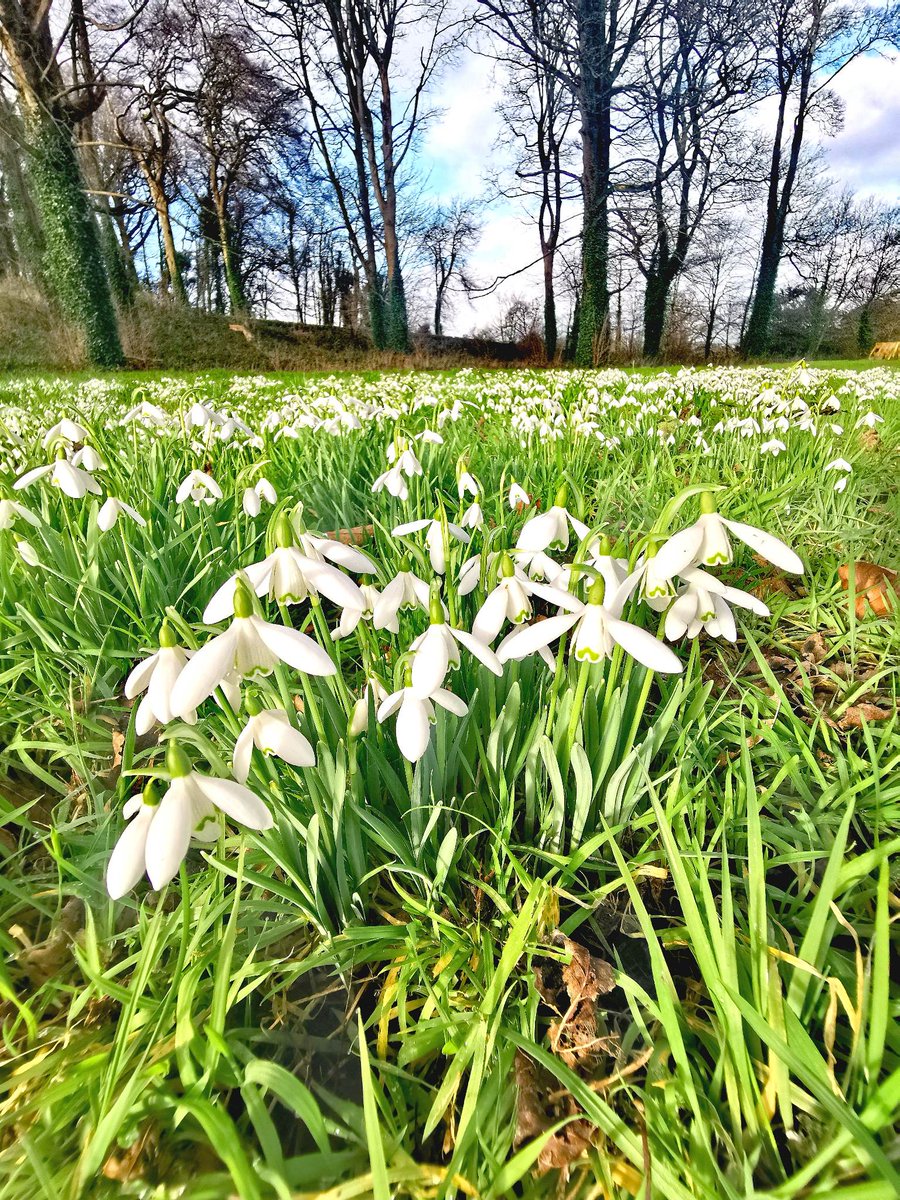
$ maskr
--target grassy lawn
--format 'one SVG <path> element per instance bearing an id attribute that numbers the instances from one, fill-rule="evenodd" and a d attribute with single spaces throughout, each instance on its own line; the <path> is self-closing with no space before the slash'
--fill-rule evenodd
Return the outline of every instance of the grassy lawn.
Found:
<path id="1" fill-rule="evenodd" d="M 900 554 L 900 378 L 895 365 L 868 361 L 746 368 L 236 375 L 232 372 L 0 376 L 0 1195 L 11 1197 L 286 1198 L 449 1197 L 888 1200 L 900 1191 L 895 1125 L 900 1103 L 899 993 L 891 972 L 900 826 L 899 624 L 894 573 Z M 203 652 L 143 691 L 133 669 L 161 648 Z M 217 609 L 206 607 L 236 573 L 275 554 L 303 577 L 249 572 Z M 277 650 L 215 650 L 253 616 Z M 126 888 L 107 873 L 112 852 L 134 855 L 141 821 L 152 831 Z"/>

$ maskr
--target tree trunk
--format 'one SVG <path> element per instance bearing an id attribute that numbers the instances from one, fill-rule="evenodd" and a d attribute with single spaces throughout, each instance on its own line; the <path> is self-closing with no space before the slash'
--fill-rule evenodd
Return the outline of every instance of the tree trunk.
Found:
<path id="1" fill-rule="evenodd" d="M 654 360 L 659 358 L 665 326 L 669 286 L 668 282 L 661 272 L 652 272 L 647 276 L 644 299 L 644 332 L 642 353 L 644 358 Z"/>
<path id="2" fill-rule="evenodd" d="M 756 285 L 748 319 L 742 342 L 743 355 L 747 358 L 762 357 L 766 352 L 774 304 L 781 253 L 781 238 L 774 226 L 767 223 L 761 253 Z"/>
<path id="3" fill-rule="evenodd" d="M 51 118 L 43 118 L 29 127 L 30 153 L 29 174 L 42 221 L 46 245 L 44 268 L 47 281 L 64 314 L 83 330 L 88 359 L 97 366 L 113 367 L 122 365 L 124 359 L 118 333 L 116 317 L 96 223 L 84 189 L 70 129 Z"/>
<path id="4" fill-rule="evenodd" d="M 609 214 L 611 101 L 608 74 L 608 52 L 606 26 L 606 0 L 578 0 L 578 50 L 580 74 L 579 105 L 581 120 L 584 216 L 582 254 L 582 283 L 575 362 L 581 366 L 595 365 L 607 355 L 609 335 Z"/>
<path id="5" fill-rule="evenodd" d="M 180 264 L 176 249 L 167 196 L 161 182 L 144 162 L 143 158 L 139 157 L 139 163 L 144 174 L 160 227 L 166 271 L 173 296 L 178 303 L 187 303 L 187 295 Z"/>
<path id="6" fill-rule="evenodd" d="M 556 359 L 558 344 L 558 334 L 554 279 L 554 252 L 548 248 L 544 251 L 543 262 L 544 296 L 544 337 L 546 358 L 549 363 L 553 363 Z"/>
<path id="7" fill-rule="evenodd" d="M 389 205 L 384 224 L 384 236 L 386 272 L 383 301 L 384 321 L 384 336 L 385 348 L 403 352 L 409 351 L 408 321 L 404 288 L 399 261 L 399 254 L 394 207 Z"/>
<path id="8" fill-rule="evenodd" d="M 83 332 L 87 356 L 93 364 L 109 367 L 120 366 L 124 361 L 110 288 L 104 265 L 97 225 L 85 191 L 73 137 L 71 120 L 60 109 L 58 98 L 64 90 L 55 63 L 53 43 L 46 20 L 35 26 L 15 0 L 0 0 L 0 43 L 11 69 L 20 102 L 27 148 L 27 174 L 44 235 L 44 276 L 61 311 Z"/>
<path id="9" fill-rule="evenodd" d="M 10 231 L 17 272 L 39 286 L 43 285 L 43 270 L 44 240 L 38 213 L 28 187 L 25 171 L 18 146 L 24 142 L 24 131 L 18 116 L 4 92 L 0 88 L 0 113 L 5 133 L 0 139 L 0 164 L 5 184 L 10 223 Z"/>
<path id="10" fill-rule="evenodd" d="M 229 297 L 229 307 L 231 315 L 238 315 L 246 312 L 247 304 L 239 269 L 238 259 L 233 242 L 231 223 L 227 208 L 227 197 L 211 173 L 211 188 L 215 209 L 226 289 Z"/>
<path id="11" fill-rule="evenodd" d="M 710 307 L 708 316 L 705 340 L 704 345 L 704 361 L 708 363 L 710 359 L 717 311 L 715 304 Z"/>

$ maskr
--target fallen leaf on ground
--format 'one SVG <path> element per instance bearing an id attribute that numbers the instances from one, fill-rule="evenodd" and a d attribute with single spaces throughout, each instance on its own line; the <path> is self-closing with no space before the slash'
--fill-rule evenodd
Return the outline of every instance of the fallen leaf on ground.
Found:
<path id="1" fill-rule="evenodd" d="M 900 581 L 896 570 L 863 561 L 857 561 L 854 565 L 854 583 L 856 594 L 855 610 L 857 618 L 861 619 L 866 615 L 867 603 L 876 616 L 886 616 L 892 609 L 900 592 Z M 837 569 L 842 588 L 846 591 L 850 589 L 850 566 L 842 565 Z"/>
<path id="2" fill-rule="evenodd" d="M 543 1133 L 559 1120 L 579 1112 L 569 1092 L 560 1092 L 552 1075 L 536 1064 L 521 1051 L 516 1051 L 515 1074 L 517 1093 L 517 1109 L 515 1139 L 516 1146 Z M 568 1177 L 569 1167 L 590 1148 L 593 1127 L 585 1118 L 577 1117 L 548 1139 L 537 1160 L 537 1169 L 540 1174 L 553 1169 L 561 1170 L 563 1180 Z"/>
<path id="3" fill-rule="evenodd" d="M 861 703 L 850 707 L 837 722 L 830 720 L 829 724 L 843 730 L 861 728 L 864 722 L 880 721 L 889 719 L 895 715 L 895 709 L 883 707 L 870 703 Z"/>
<path id="4" fill-rule="evenodd" d="M 827 656 L 829 649 L 828 644 L 823 636 L 819 631 L 809 636 L 804 642 L 802 648 L 802 654 L 804 659 L 809 662 L 816 663 L 822 662 Z"/>

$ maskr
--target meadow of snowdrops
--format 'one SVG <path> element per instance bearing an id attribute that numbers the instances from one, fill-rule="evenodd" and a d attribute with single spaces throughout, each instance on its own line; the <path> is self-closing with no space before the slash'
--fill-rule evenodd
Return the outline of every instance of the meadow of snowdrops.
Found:
<path id="1" fill-rule="evenodd" d="M 0 1192 L 9 1197 L 482 1197 L 841 1197 L 886 1200 L 900 1188 L 895 1122 L 900 1100 L 896 986 L 890 974 L 900 810 L 897 607 L 856 587 L 863 564 L 897 565 L 900 371 L 845 373 L 797 368 L 384 375 L 0 380 L 0 940 Z"/>

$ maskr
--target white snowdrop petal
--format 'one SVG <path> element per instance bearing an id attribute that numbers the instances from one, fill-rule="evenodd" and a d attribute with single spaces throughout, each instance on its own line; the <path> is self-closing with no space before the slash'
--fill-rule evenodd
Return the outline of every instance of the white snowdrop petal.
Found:
<path id="1" fill-rule="evenodd" d="M 194 784 L 206 798 L 232 820 L 255 830 L 261 831 L 270 828 L 273 823 L 272 815 L 262 800 L 246 786 L 234 780 L 229 780 L 194 773 L 191 778 Z"/>
<path id="2" fill-rule="evenodd" d="M 265 646 L 282 661 L 297 670 L 307 674 L 325 676 L 334 674 L 337 669 L 334 662 L 323 648 L 311 638 L 299 631 L 280 625 L 269 624 L 256 617 L 249 617 L 254 629 Z"/>
<path id="3" fill-rule="evenodd" d="M 189 775 L 172 780 L 158 807 L 146 838 L 146 863 L 147 873 L 154 889 L 159 890 L 175 877 L 187 853 L 191 837 L 193 813 L 188 783 Z"/>
<path id="4" fill-rule="evenodd" d="M 753 526 L 722 518 L 729 530 L 752 549 L 780 569 L 793 573 L 802 574 L 804 569 L 803 564 L 799 556 L 782 541 L 770 534 Z"/>

